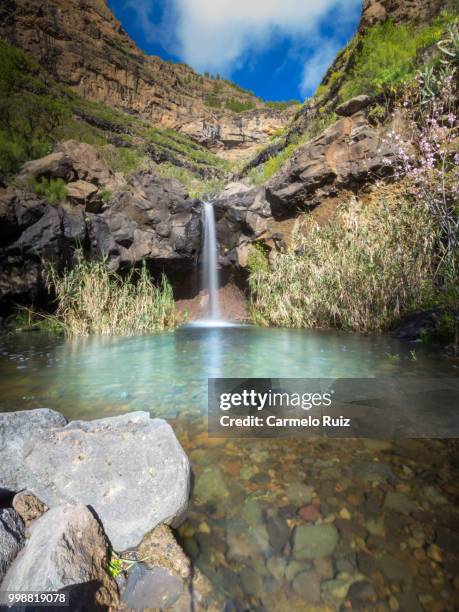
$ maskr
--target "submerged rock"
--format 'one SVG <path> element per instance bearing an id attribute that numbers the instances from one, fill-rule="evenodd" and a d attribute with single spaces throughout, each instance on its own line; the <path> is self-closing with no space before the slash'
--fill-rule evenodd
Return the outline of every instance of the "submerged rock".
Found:
<path id="1" fill-rule="evenodd" d="M 332 555 L 338 542 L 338 533 L 336 529 L 333 525 L 300 525 L 295 529 L 293 543 L 293 556 L 297 559 L 315 559 Z"/>
<path id="2" fill-rule="evenodd" d="M 78 504 L 89 505 L 97 512 L 115 549 L 122 550 L 138 544 L 143 535 L 160 523 L 176 524 L 181 521 L 188 504 L 190 477 L 189 461 L 170 426 L 162 419 L 151 419 L 149 413 L 138 412 L 90 422 L 78 421 L 65 425 L 65 418 L 55 412 L 47 410 L 36 410 L 27 412 L 0 415 L 0 464 L 7 467 L 0 476 L 0 487 L 12 490 L 29 489 L 50 507 L 63 504 Z"/>
<path id="3" fill-rule="evenodd" d="M 12 508 L 5 508 L 0 510 L 0 584 L 4 576 L 8 567 L 12 562 L 24 544 L 25 538 L 25 531 L 23 522 L 17 512 Z"/>
<path id="4" fill-rule="evenodd" d="M 178 601 L 182 595 L 184 588 L 183 582 L 165 569 L 161 567 L 155 567 L 151 569 L 146 568 L 143 564 L 140 563 L 135 565 L 129 574 L 126 588 L 121 601 L 130 608 L 137 610 L 142 610 L 146 608 L 169 608 Z"/>
<path id="5" fill-rule="evenodd" d="M 116 584 L 106 571 L 109 552 L 109 543 L 100 524 L 86 506 L 63 506 L 52 509 L 34 523 L 31 529 L 30 538 L 26 546 L 8 571 L 2 584 L 2 589 L 8 591 L 63 591 L 68 593 L 70 598 L 70 609 L 74 611 L 99 610 L 118 604 L 118 594 Z"/>

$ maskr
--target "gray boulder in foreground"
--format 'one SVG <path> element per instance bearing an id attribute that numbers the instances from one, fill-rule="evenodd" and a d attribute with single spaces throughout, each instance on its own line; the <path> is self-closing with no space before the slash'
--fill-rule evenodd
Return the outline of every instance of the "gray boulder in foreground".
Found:
<path id="1" fill-rule="evenodd" d="M 0 509 L 0 584 L 8 567 L 14 559 L 24 544 L 25 536 L 25 530 L 23 522 L 17 513 L 13 508 Z"/>
<path id="2" fill-rule="evenodd" d="M 106 570 L 109 552 L 109 543 L 100 524 L 85 506 L 63 506 L 51 509 L 34 523 L 30 530 L 30 539 L 8 571 L 2 584 L 2 590 L 11 591 L 61 591 L 69 593 L 71 610 L 91 610 L 106 609 L 118 603 L 118 590 L 115 582 L 108 574 Z"/>
<path id="3" fill-rule="evenodd" d="M 39 409 L 26 412 L 0 414 L 0 487 L 16 491 L 26 488 L 51 508 L 65 504 L 79 504 L 92 507 L 98 515 L 115 550 L 121 551 L 139 543 L 143 535 L 161 523 L 176 525 L 181 521 L 188 504 L 190 476 L 189 461 L 171 427 L 163 419 L 152 419 L 147 412 L 137 412 L 89 422 L 77 421 L 65 424 L 65 418 L 53 411 Z"/>

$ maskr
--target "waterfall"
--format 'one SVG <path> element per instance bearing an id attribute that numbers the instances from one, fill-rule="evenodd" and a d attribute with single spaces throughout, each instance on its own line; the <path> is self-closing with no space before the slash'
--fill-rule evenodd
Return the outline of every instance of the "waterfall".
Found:
<path id="1" fill-rule="evenodd" d="M 218 261 L 218 255 L 215 216 L 213 206 L 207 202 L 203 202 L 202 213 L 203 217 L 204 241 L 202 259 L 203 283 L 203 287 L 208 293 L 209 302 L 208 311 L 208 319 L 212 321 L 218 321 L 220 316 L 218 288 L 219 288 Z"/>

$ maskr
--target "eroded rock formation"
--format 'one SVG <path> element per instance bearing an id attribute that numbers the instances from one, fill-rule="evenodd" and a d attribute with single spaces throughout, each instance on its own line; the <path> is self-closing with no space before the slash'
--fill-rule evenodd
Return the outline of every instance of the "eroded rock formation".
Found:
<path id="1" fill-rule="evenodd" d="M 0 302 L 24 301 L 29 302 L 39 295 L 43 288 L 42 275 L 42 261 L 50 261 L 62 267 L 71 262 L 76 248 L 80 248 L 89 256 L 107 256 L 112 270 L 116 271 L 145 261 L 154 273 L 179 271 L 186 277 L 195 266 L 201 243 L 200 204 L 190 198 L 180 183 L 174 179 L 161 178 L 149 171 L 134 173 L 125 181 L 112 172 L 92 147 L 67 140 L 56 152 L 41 159 L 25 164 L 16 181 L 17 186 L 0 190 Z M 66 180 L 67 196 L 63 203 L 55 205 L 33 192 L 31 185 L 43 179 L 51 180 L 58 178 Z M 115 190 L 108 203 L 104 201 L 103 195 L 107 189 Z"/>
<path id="2" fill-rule="evenodd" d="M 283 248 L 290 243 L 292 235 L 297 228 L 299 215 L 303 212 L 324 209 L 333 211 L 343 193 L 357 193 L 370 182 L 383 177 L 387 171 L 387 164 L 384 160 L 392 154 L 385 140 L 386 132 L 392 129 L 402 131 L 404 123 L 398 115 L 384 128 L 371 126 L 364 110 L 359 110 L 352 115 L 343 117 L 317 137 L 299 148 L 276 175 L 263 186 L 250 188 L 242 184 L 233 184 L 226 189 L 216 202 L 219 235 L 221 244 L 221 260 L 224 265 L 244 267 L 247 262 L 248 246 L 255 241 L 261 241 L 271 248 Z"/>

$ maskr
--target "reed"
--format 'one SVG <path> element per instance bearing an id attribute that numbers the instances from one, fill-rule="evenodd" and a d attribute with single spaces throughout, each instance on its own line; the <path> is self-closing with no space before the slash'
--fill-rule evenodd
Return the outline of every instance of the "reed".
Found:
<path id="1" fill-rule="evenodd" d="M 154 284 L 145 265 L 138 271 L 134 269 L 124 278 L 110 271 L 107 260 L 85 260 L 78 251 L 75 265 L 61 274 L 50 264 L 45 264 L 45 278 L 48 288 L 55 293 L 57 300 L 56 318 L 61 324 L 67 336 L 104 335 L 130 335 L 146 333 L 175 326 L 175 308 L 171 286 L 164 274 L 158 286 Z"/>
<path id="2" fill-rule="evenodd" d="M 332 327 L 369 332 L 386 330 L 405 312 L 421 304 L 427 289 L 431 288 L 434 282 L 434 273 L 439 232 L 427 208 L 400 196 L 380 200 L 364 205 L 355 201 L 342 205 L 328 226 L 319 226 L 311 215 L 305 215 L 302 228 L 287 251 L 275 254 L 271 259 L 271 266 L 257 265 L 250 270 L 251 306 L 252 319 L 258 324 L 301 328 Z M 379 193 L 386 193 L 381 187 Z"/>

